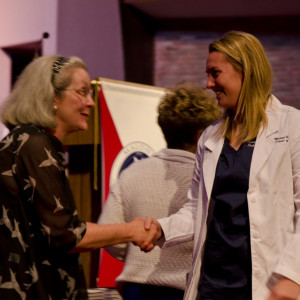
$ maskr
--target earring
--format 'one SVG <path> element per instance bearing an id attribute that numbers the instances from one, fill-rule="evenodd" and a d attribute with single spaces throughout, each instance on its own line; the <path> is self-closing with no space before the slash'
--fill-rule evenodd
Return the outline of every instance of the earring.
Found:
<path id="1" fill-rule="evenodd" d="M 58 108 L 55 104 L 53 107 L 55 111 L 58 109 Z"/>

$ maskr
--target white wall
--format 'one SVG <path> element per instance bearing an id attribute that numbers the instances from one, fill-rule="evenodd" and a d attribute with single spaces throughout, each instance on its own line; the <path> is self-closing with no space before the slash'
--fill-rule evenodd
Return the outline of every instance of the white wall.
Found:
<path id="1" fill-rule="evenodd" d="M 23 0 L 0 0 L 0 106 L 8 95 L 11 89 L 11 62 L 10 58 L 1 48 L 21 46 L 22 44 L 33 43 L 40 41 L 44 32 L 49 32 L 49 38 L 43 40 L 42 47 L 42 55 L 60 54 L 65 56 L 76 55 L 82 58 L 87 64 L 91 78 L 100 77 L 104 77 L 117 80 L 124 80 L 124 70 L 122 36 L 121 21 L 118 0 Z M 3 127 L 0 122 L 0 139 L 4 136 Z"/>
<path id="2" fill-rule="evenodd" d="M 75 55 L 80 57 L 86 62 L 91 78 L 100 77 L 104 77 L 117 80 L 124 80 L 124 65 L 121 20 L 119 8 L 119 0 L 64 0 L 58 2 L 58 18 L 57 49 L 59 53 L 65 56 Z"/>
<path id="3" fill-rule="evenodd" d="M 56 52 L 57 18 L 57 0 L 0 0 L 0 83 L 0 106 L 11 90 L 11 62 L 10 58 L 1 48 L 16 46 L 28 43 L 36 42 L 40 40 L 44 32 L 48 32 L 50 34 L 49 38 L 44 40 L 42 52 L 44 54 L 52 54 Z M 2 124 L 0 124 L 0 138 L 2 138 L 7 131 L 4 128 Z"/>
<path id="4" fill-rule="evenodd" d="M 37 41 L 41 39 L 43 32 L 48 32 L 51 36 L 46 40 L 44 42 L 43 53 L 48 54 L 56 53 L 57 17 L 57 0 L 0 0 L 0 48 L 8 47 Z"/>
<path id="5" fill-rule="evenodd" d="M 9 94 L 10 88 L 11 68 L 11 61 L 9 57 L 4 51 L 0 50 L 0 70 L 1 68 L 0 77 L 0 106 L 2 103 L 4 98 Z M 4 125 L 0 122 L 0 140 L 6 135 L 8 131 Z M 1 106 L 0 108 L 0 113 L 1 111 Z"/>

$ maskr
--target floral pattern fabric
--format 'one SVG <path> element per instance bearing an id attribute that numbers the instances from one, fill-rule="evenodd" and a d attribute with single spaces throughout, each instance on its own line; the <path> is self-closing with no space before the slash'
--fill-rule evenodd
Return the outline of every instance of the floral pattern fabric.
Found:
<path id="1" fill-rule="evenodd" d="M 65 172 L 65 154 L 62 144 L 58 139 L 41 128 L 31 125 L 22 125 L 14 128 L 0 143 L 0 278 L 0 299 L 36 299 L 41 300 L 88 299 L 83 271 L 78 254 L 71 254 L 67 253 L 83 238 L 86 231 L 86 223 L 79 220 L 72 194 Z"/>

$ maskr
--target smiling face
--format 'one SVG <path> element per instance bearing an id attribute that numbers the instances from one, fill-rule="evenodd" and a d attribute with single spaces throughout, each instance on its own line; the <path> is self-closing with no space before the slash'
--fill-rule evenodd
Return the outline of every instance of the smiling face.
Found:
<path id="1" fill-rule="evenodd" d="M 94 106 L 94 102 L 89 92 L 90 90 L 90 79 L 88 73 L 84 69 L 78 68 L 74 68 L 71 72 L 72 80 L 69 86 L 65 89 L 63 91 L 60 96 L 55 96 L 54 104 L 57 108 L 54 116 L 57 123 L 57 126 L 55 130 L 54 135 L 61 140 L 65 138 L 69 134 L 73 132 L 89 129 L 87 123 L 90 112 L 90 109 Z"/>
<path id="2" fill-rule="evenodd" d="M 216 97 L 220 106 L 224 108 L 228 108 L 236 111 L 238 101 L 242 85 L 243 76 L 242 76 L 241 72 L 236 71 L 231 63 L 227 61 L 224 54 L 217 51 L 212 51 L 208 56 L 206 63 L 206 71 L 208 76 L 207 83 L 207 87 L 216 93 Z"/>

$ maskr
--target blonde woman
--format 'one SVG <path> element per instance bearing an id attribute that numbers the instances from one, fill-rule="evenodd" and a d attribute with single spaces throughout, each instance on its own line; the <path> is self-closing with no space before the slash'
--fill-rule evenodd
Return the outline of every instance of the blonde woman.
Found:
<path id="1" fill-rule="evenodd" d="M 271 93 L 272 71 L 262 45 L 256 37 L 244 32 L 231 31 L 209 45 L 209 54 L 206 61 L 207 87 L 215 93 L 219 105 L 224 108 L 224 116 L 220 121 L 211 126 L 201 135 L 196 155 L 196 163 L 191 187 L 188 194 L 189 202 L 176 214 L 168 218 L 158 220 L 164 233 L 165 247 L 194 238 L 194 250 L 193 265 L 189 275 L 184 299 L 219 300 L 248 300 L 299 299 L 300 291 L 300 120 L 300 113 L 297 109 L 284 105 Z"/>

